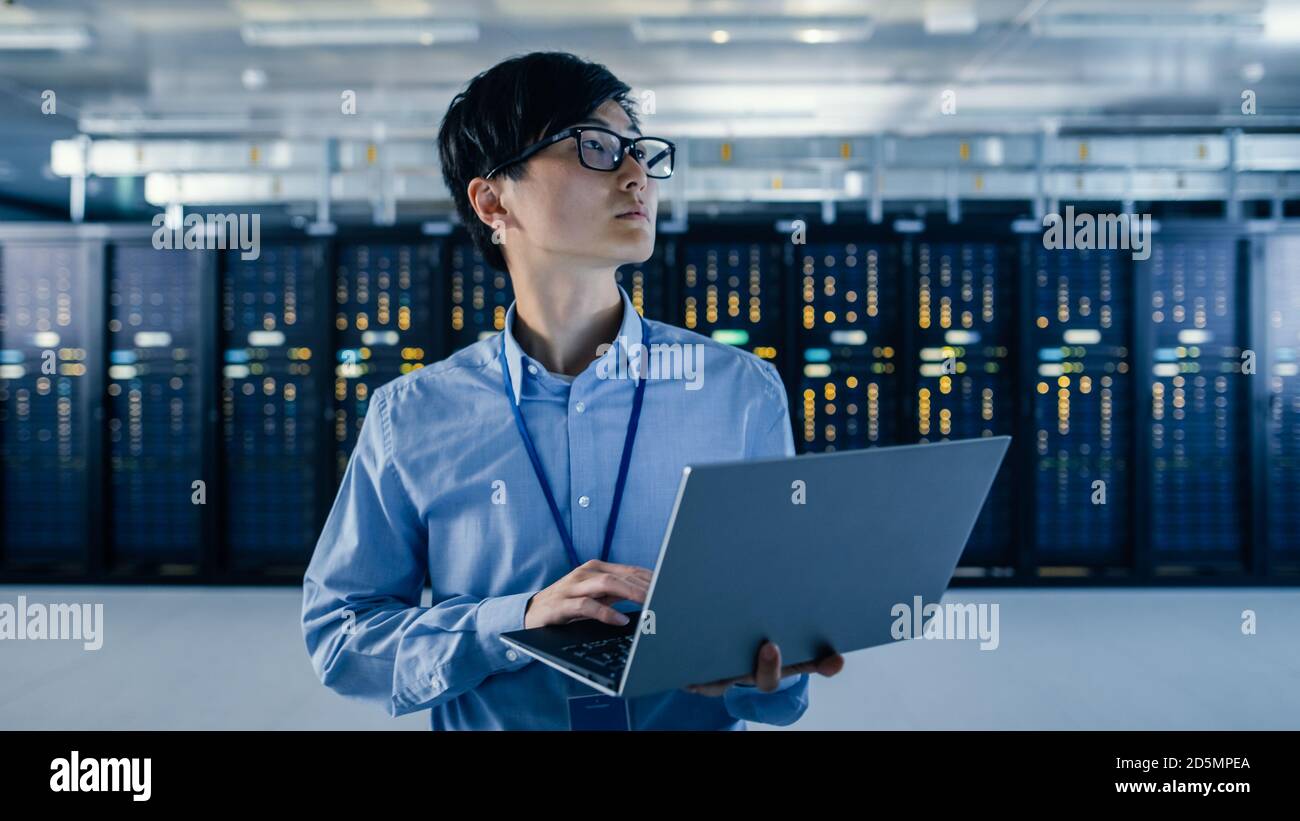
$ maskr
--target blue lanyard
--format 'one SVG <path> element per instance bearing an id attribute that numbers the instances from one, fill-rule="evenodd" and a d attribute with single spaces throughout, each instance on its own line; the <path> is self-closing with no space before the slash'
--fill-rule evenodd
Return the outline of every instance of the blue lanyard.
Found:
<path id="1" fill-rule="evenodd" d="M 570 562 L 575 569 L 581 565 L 571 535 L 563 520 L 532 439 L 524 422 L 519 404 L 515 401 L 510 378 L 503 334 L 501 350 L 499 357 L 503 374 L 504 390 L 522 440 L 563 542 Z M 642 371 L 638 376 L 632 408 L 626 434 L 613 496 L 611 510 L 604 536 L 600 558 L 603 562 L 608 560 L 630 462 L 630 458 L 639 423 L 647 376 Z M 642 328 L 642 344 L 648 346 L 649 330 L 643 318 L 639 317 Z M 644 371 L 645 362 L 643 357 L 640 370 Z"/>

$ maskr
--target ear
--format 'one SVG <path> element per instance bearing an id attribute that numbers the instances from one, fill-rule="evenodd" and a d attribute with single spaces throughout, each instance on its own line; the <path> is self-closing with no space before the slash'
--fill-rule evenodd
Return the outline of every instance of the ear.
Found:
<path id="1" fill-rule="evenodd" d="M 504 205 L 499 195 L 500 183 L 495 183 L 487 180 L 482 177 L 476 177 L 468 183 L 467 193 L 470 204 L 481 221 L 490 227 L 500 224 L 510 225 L 510 212 Z"/>

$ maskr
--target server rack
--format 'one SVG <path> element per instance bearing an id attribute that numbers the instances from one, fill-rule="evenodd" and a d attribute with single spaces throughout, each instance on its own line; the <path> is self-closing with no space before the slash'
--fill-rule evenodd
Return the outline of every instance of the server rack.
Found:
<path id="1" fill-rule="evenodd" d="M 1018 274 L 1018 245 L 1012 240 L 988 241 L 989 234 L 975 225 L 940 228 L 907 237 L 902 245 L 905 268 L 904 299 L 907 306 L 904 342 L 907 353 L 905 405 L 911 428 L 908 441 L 926 442 L 1016 433 L 1022 409 L 1015 387 L 1012 352 L 1016 348 L 1019 310 L 1013 295 Z M 958 566 L 958 574 L 967 577 L 1012 577 L 1021 561 L 1016 545 L 1021 536 L 1017 526 L 1022 473 L 1024 436 L 1015 436 Z"/>
<path id="2" fill-rule="evenodd" d="M 949 253 L 951 271 L 980 270 L 960 257 L 971 248 L 997 245 L 997 283 L 1007 282 L 1001 272 L 1011 272 L 1010 293 L 994 291 L 996 305 L 1009 306 L 1011 331 L 998 327 L 992 332 L 999 343 L 990 356 L 1001 366 L 1013 361 L 1020 364 L 1009 395 L 998 395 L 995 417 L 1011 414 L 1016 438 L 1004 470 L 1018 504 L 1007 515 L 1012 517 L 1012 536 L 1020 545 L 1009 554 L 964 557 L 958 583 L 1113 584 L 1265 584 L 1294 583 L 1296 562 L 1291 541 L 1296 476 L 1294 435 L 1295 383 L 1286 367 L 1293 361 L 1290 298 L 1296 279 L 1293 245 L 1274 240 L 1288 236 L 1285 229 L 1269 232 L 1246 225 L 1201 220 L 1190 224 L 1166 223 L 1159 237 L 1165 248 L 1159 270 L 1154 261 L 1131 261 L 1123 253 L 1116 266 L 1129 278 L 1114 301 L 1112 328 L 1124 328 L 1122 299 L 1130 297 L 1127 361 L 1131 364 L 1132 398 L 1128 414 L 1132 439 L 1127 475 L 1131 492 L 1124 492 L 1124 471 L 1117 471 L 1116 485 L 1108 482 L 1108 505 L 1117 505 L 1117 494 L 1132 499 L 1128 538 L 1119 540 L 1127 553 L 1072 552 L 1067 540 L 1052 541 L 1062 530 L 1072 526 L 1070 517 L 1101 512 L 1088 508 L 1062 511 L 1053 497 L 1040 501 L 1044 480 L 1054 494 L 1059 488 L 1059 463 L 1042 471 L 1037 463 L 1035 417 L 1049 430 L 1049 451 L 1066 449 L 1066 498 L 1092 487 L 1083 481 L 1101 466 L 1080 458 L 1079 443 L 1097 438 L 1081 435 L 1100 420 L 1091 414 L 1077 380 L 1072 378 L 1069 433 L 1064 438 L 1049 427 L 1059 421 L 1056 394 L 1038 404 L 1038 365 L 1050 363 L 1039 355 L 1068 330 L 1103 330 L 1081 324 L 1079 295 L 1098 286 L 1099 265 L 1063 258 L 1045 261 L 1026 256 L 1026 241 L 1012 236 L 1006 224 L 930 227 L 921 234 L 900 234 L 876 227 L 843 225 L 813 233 L 814 238 L 847 250 L 847 244 L 877 248 L 877 261 L 897 252 L 901 302 L 907 309 L 892 312 L 902 318 L 896 356 L 903 400 L 899 418 L 899 442 L 921 440 L 918 392 L 928 378 L 919 371 L 921 349 L 950 344 L 932 318 L 931 328 L 920 328 L 919 247 L 927 243 L 931 272 L 935 272 L 935 260 Z M 226 525 L 247 494 L 246 484 L 233 474 L 242 469 L 231 456 L 222 402 L 226 364 L 223 352 L 242 347 L 232 343 L 232 332 L 223 325 L 223 289 L 236 269 L 232 254 L 201 253 L 195 268 L 183 262 L 185 252 L 155 252 L 144 255 L 149 265 L 139 266 L 124 249 L 147 247 L 147 231 L 99 226 L 34 226 L 18 231 L 9 227 L 0 231 L 0 299 L 9 300 L 19 289 L 5 277 L 15 269 L 4 261 L 21 258 L 33 244 L 77 247 L 82 278 L 73 275 L 70 302 L 76 328 L 68 330 L 86 339 L 84 359 L 58 359 L 59 364 L 85 361 L 86 370 L 71 383 L 71 424 L 85 435 L 72 441 L 72 451 L 80 453 L 81 476 L 85 486 L 84 505 L 75 498 L 68 509 L 84 513 L 84 549 L 73 562 L 44 549 L 24 558 L 20 531 L 28 520 L 15 513 L 15 486 L 33 474 L 25 469 L 18 473 L 8 466 L 0 474 L 0 499 L 4 499 L 5 526 L 0 547 L 0 573 L 6 581 L 61 581 L 194 582 L 231 581 L 250 583 L 297 581 L 303 559 L 290 557 L 292 547 L 282 557 L 244 551 Z M 1227 522 L 1207 531 L 1232 537 L 1229 550 L 1195 552 L 1156 550 L 1153 535 L 1157 521 L 1167 521 L 1170 512 L 1156 509 L 1163 501 L 1180 500 L 1180 495 L 1156 496 L 1158 450 L 1153 439 L 1154 386 L 1164 380 L 1166 425 L 1173 405 L 1174 374 L 1159 375 L 1153 367 L 1168 363 L 1169 334 L 1177 344 L 1179 327 L 1161 333 L 1150 320 L 1155 286 L 1165 287 L 1179 264 L 1185 272 L 1199 270 L 1209 277 L 1199 295 L 1209 307 L 1222 297 L 1226 313 L 1207 324 L 1220 331 L 1226 347 L 1213 356 L 1205 350 L 1173 354 L 1176 365 L 1199 364 L 1203 371 L 1213 366 L 1238 379 L 1221 392 L 1211 383 L 1201 419 L 1210 419 L 1209 428 L 1183 425 L 1185 443 L 1190 433 L 1210 431 L 1198 441 L 1229 442 L 1226 458 L 1210 448 L 1210 459 L 1232 462 L 1238 508 Z M 123 511 L 109 509 L 121 495 L 123 476 L 131 474 L 120 462 L 114 471 L 107 439 L 110 421 L 130 422 L 130 406 L 105 414 L 114 399 L 109 386 L 129 384 L 122 370 L 110 379 L 110 368 L 139 363 L 144 358 L 153 373 L 166 373 L 165 380 L 149 383 L 171 391 L 172 368 L 181 367 L 188 378 L 195 362 L 199 372 L 197 386 L 183 379 L 180 428 L 193 432 L 197 447 L 173 452 L 180 458 L 165 466 L 175 475 L 179 469 L 206 481 L 207 505 L 195 505 L 201 534 L 176 540 L 158 555 L 129 540 L 106 538 L 105 534 L 122 533 Z M 787 238 L 773 233 L 770 226 L 706 225 L 683 237 L 661 237 L 654 259 L 620 272 L 620 281 L 627 287 L 626 271 L 641 270 L 641 293 L 647 307 L 655 302 L 654 266 L 661 264 L 666 273 L 661 279 L 666 319 L 682 325 L 687 291 L 684 273 L 686 249 L 692 245 L 757 244 L 770 248 L 776 265 L 769 269 L 777 284 L 776 301 L 763 300 L 765 307 L 780 306 L 782 319 L 765 328 L 757 342 L 771 341 L 785 357 L 782 373 L 794 405 L 792 416 L 798 420 L 805 354 L 818 340 L 800 325 L 804 304 L 812 304 L 815 311 L 837 310 L 837 324 L 843 317 L 844 304 L 832 308 L 826 298 L 843 296 L 842 277 L 859 275 L 837 268 L 835 294 L 814 293 L 814 303 L 803 303 L 802 259 L 794 256 L 800 249 L 791 245 L 789 259 L 781 247 Z M 335 408 L 332 390 L 348 357 L 338 352 L 361 348 L 356 327 L 341 329 L 336 324 L 338 264 L 358 245 L 392 245 L 426 249 L 430 275 L 429 293 L 409 304 L 429 306 L 430 320 L 418 329 L 431 337 L 419 359 L 402 359 L 400 347 L 390 375 L 376 367 L 365 375 L 368 390 L 408 369 L 445 357 L 454 349 L 450 325 L 452 253 L 455 239 L 430 239 L 401 229 L 380 234 L 347 234 L 322 243 L 327 272 L 322 278 L 326 345 L 334 378 L 324 379 L 326 422 Z M 180 305 L 184 319 L 193 319 L 193 328 L 173 317 L 142 330 L 147 333 L 176 331 L 184 355 L 156 358 L 158 345 L 142 345 L 108 328 L 109 319 L 122 319 L 132 304 L 129 299 L 110 305 L 109 279 L 116 281 L 119 297 L 130 292 L 116 277 L 125 267 L 135 268 L 142 313 L 174 274 L 195 287 L 189 299 L 162 300 L 169 309 Z M 1068 322 L 1052 321 L 1046 329 L 1036 327 L 1038 294 L 1037 271 L 1046 266 L 1049 292 L 1055 288 L 1049 277 L 1065 274 L 1071 284 L 1067 301 L 1071 308 Z M 1062 347 L 1085 347 L 1082 357 L 1072 350 L 1062 354 L 1060 362 L 1080 363 L 1085 370 L 1070 375 L 1103 373 L 1092 368 L 1123 362 L 1123 334 L 1116 330 L 1114 339 L 1104 331 L 1100 341 Z M 318 490 L 317 516 L 322 516 L 334 494 L 338 453 L 351 451 L 333 440 L 334 426 L 323 423 L 320 458 L 326 460 Z M 0 367 L 31 361 L 32 345 L 14 354 L 10 302 L 0 302 L 0 340 Z M 165 425 L 150 424 L 142 434 L 174 435 L 171 396 L 165 395 L 165 401 L 141 409 L 154 412 L 142 420 Z M 483 292 L 493 309 L 480 330 L 495 333 L 496 305 L 509 305 L 508 281 L 504 288 Z M 287 232 L 268 237 L 264 253 L 281 246 L 304 249 L 314 242 L 295 233 Z M 12 413 L 14 379 L 0 381 L 0 412 Z M 1259 376 L 1241 373 L 1240 355 L 1250 350 L 1258 353 Z M 1220 395 L 1232 419 L 1221 438 L 1214 424 Z M 1123 421 L 1114 421 L 1113 461 L 1118 465 L 1125 447 L 1120 443 Z M 1221 250 L 1207 257 L 1203 247 L 1226 242 L 1232 250 L 1229 267 Z M 1196 308 L 1197 293 L 1183 293 L 1184 319 Z M 960 275 L 949 286 L 950 305 L 960 305 Z M 175 516 L 176 499 L 168 499 L 169 509 L 144 511 L 151 516 Z M 1122 397 L 1113 397 L 1112 420 L 1124 417 Z M 957 359 L 970 368 L 986 361 L 967 353 Z M 135 354 L 135 363 L 109 357 L 109 351 Z M 1166 489 L 1179 468 L 1163 464 Z M 816 324 L 817 333 L 856 328 Z M 937 307 L 944 293 L 931 287 L 930 304 Z M 349 383 L 348 400 L 355 399 L 354 377 L 342 375 Z M 279 366 L 302 362 L 287 357 L 288 340 Z M 59 264 L 39 263 L 41 270 L 59 270 Z M 19 429 L 6 424 L 3 435 L 8 438 Z M 192 488 L 186 484 L 184 499 L 192 505 Z M 1107 528 L 1123 530 L 1123 524 L 1097 522 Z M 1122 520 L 1123 508 L 1104 511 Z M 1177 458 L 1205 458 L 1204 450 Z M 932 423 L 930 439 L 943 434 Z M 270 452 L 256 452 L 256 460 L 272 457 Z M 346 289 L 351 300 L 356 290 L 354 282 Z M 120 458 L 123 439 L 113 443 Z M 814 262 L 818 274 L 824 266 L 824 260 Z M 883 284 L 878 299 L 888 300 Z M 760 295 L 769 281 L 761 277 Z M 1184 393 L 1184 406 L 1195 398 Z M 369 309 L 374 317 L 378 307 L 372 302 Z M 151 459 L 158 447 L 146 448 Z M 117 496 L 110 495 L 109 487 L 118 487 Z M 254 556 L 260 559 L 245 563 L 242 558 Z M 730 297 L 720 291 L 723 306 Z M 1081 410 L 1088 421 L 1078 424 Z M 1269 310 L 1281 308 L 1280 319 Z M 1218 287 L 1211 273 L 1218 271 Z M 1245 403 L 1255 402 L 1253 413 Z M 284 419 L 282 404 L 276 412 Z M 131 378 L 144 380 L 137 371 Z M 140 516 L 139 509 L 125 511 Z M 313 348 L 312 365 L 318 361 Z"/>
<path id="3" fill-rule="evenodd" d="M 220 484 L 216 480 L 212 442 L 214 393 L 209 374 L 215 360 L 215 256 L 194 250 L 159 251 L 144 241 L 112 242 L 107 253 L 107 322 L 109 349 L 106 452 L 109 475 L 107 500 L 110 573 L 125 576 L 193 576 L 214 571 L 213 507 L 220 507 Z"/>
<path id="4" fill-rule="evenodd" d="M 895 238 L 877 231 L 871 239 L 866 231 L 843 228 L 835 232 L 817 231 L 818 242 L 785 245 L 784 254 L 788 304 L 795 306 L 788 319 L 798 325 L 798 345 L 793 358 L 797 364 L 797 389 L 790 392 L 796 444 L 801 452 L 819 452 L 897 444 L 905 427 L 901 368 L 903 315 L 900 250 Z"/>
<path id="5" fill-rule="evenodd" d="M 1134 403 L 1132 352 L 1133 311 L 1132 264 L 1127 251 L 1046 249 L 1038 237 L 1022 239 L 1022 299 L 1026 344 L 1021 356 L 1021 392 L 1032 408 L 1032 430 L 1022 430 L 1022 435 L 1031 436 L 1033 493 L 1026 497 L 1026 519 L 1033 523 L 1026 534 L 1027 560 L 1038 575 L 1079 576 L 1102 574 L 1112 578 L 1130 574 L 1134 561 L 1131 534 L 1135 499 L 1133 475 Z"/>
<path id="6" fill-rule="evenodd" d="M 102 244 L 86 232 L 8 229 L 0 237 L 0 464 L 0 506 L 4 513 L 0 541 L 0 566 L 13 573 L 72 575 L 88 573 L 101 566 L 102 546 L 101 514 L 102 418 L 98 400 L 103 390 L 103 319 Z"/>
<path id="7" fill-rule="evenodd" d="M 337 248 L 334 269 L 334 312 L 335 346 L 333 427 L 334 431 L 336 478 L 341 479 L 355 445 L 373 391 L 389 381 L 441 358 L 438 340 L 442 337 L 435 296 L 442 239 L 403 242 L 369 238 L 344 241 Z"/>
<path id="8" fill-rule="evenodd" d="M 1138 302 L 1145 314 L 1136 325 L 1139 404 L 1139 473 L 1145 484 L 1140 493 L 1147 502 L 1139 522 L 1137 564 L 1140 575 L 1184 578 L 1206 573 L 1241 577 L 1252 568 L 1251 543 L 1254 528 L 1249 491 L 1251 449 L 1248 442 L 1248 384 L 1242 377 L 1242 352 L 1250 347 L 1246 247 L 1233 224 L 1183 226 L 1169 224 L 1156 234 L 1148 259 L 1135 261 Z"/>
<path id="9" fill-rule="evenodd" d="M 467 236 L 457 236 L 450 244 L 446 281 L 448 310 L 446 343 L 448 352 L 459 350 L 505 328 L 506 313 L 515 296 L 508 274 L 491 267 Z"/>
<path id="10" fill-rule="evenodd" d="M 227 572 L 298 576 L 310 557 L 334 488 L 328 423 L 332 415 L 332 291 L 328 281 L 328 247 L 315 240 L 307 243 L 275 242 L 263 246 L 258 259 L 246 259 L 240 250 L 222 253 L 220 402 L 223 508 L 218 535 L 220 567 Z"/>
<path id="11" fill-rule="evenodd" d="M 789 389 L 794 357 L 794 334 L 784 302 L 782 259 L 779 239 L 766 228 L 710 226 L 678 240 L 674 256 L 675 264 L 672 278 L 676 299 L 669 321 L 718 341 L 737 346 L 773 363 Z"/>
<path id="12" fill-rule="evenodd" d="M 1255 237 L 1252 271 L 1263 273 L 1253 277 L 1256 337 L 1264 346 L 1257 351 L 1256 373 L 1250 377 L 1254 390 L 1253 407 L 1263 411 L 1252 413 L 1252 419 L 1264 419 L 1263 430 L 1256 437 L 1259 469 L 1252 487 L 1266 486 L 1267 491 L 1252 494 L 1260 508 L 1256 522 L 1268 545 L 1255 572 L 1276 577 L 1300 575 L 1300 232 L 1272 232 Z"/>

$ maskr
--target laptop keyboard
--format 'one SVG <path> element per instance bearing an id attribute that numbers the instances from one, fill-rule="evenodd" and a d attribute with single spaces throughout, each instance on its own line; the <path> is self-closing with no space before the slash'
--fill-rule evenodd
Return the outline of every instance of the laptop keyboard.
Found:
<path id="1" fill-rule="evenodd" d="M 633 635 L 625 635 L 611 638 L 596 640 L 569 645 L 561 648 L 571 656 L 583 659 L 588 664 L 598 668 L 615 671 L 620 670 L 625 666 L 633 641 Z"/>

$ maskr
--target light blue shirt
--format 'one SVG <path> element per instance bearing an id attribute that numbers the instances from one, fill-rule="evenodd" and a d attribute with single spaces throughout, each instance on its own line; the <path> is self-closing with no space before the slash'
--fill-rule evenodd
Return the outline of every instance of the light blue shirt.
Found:
<path id="1" fill-rule="evenodd" d="M 432 729 L 569 729 L 568 697 L 597 692 L 500 642 L 500 633 L 523 628 L 528 599 L 573 569 L 508 406 L 498 353 L 505 344 L 511 385 L 581 562 L 599 557 L 638 374 L 633 346 L 641 341 L 641 322 L 626 291 L 619 286 L 624 308 L 618 343 L 569 382 L 559 379 L 521 349 L 513 336 L 514 304 L 506 313 L 505 330 L 375 390 L 356 445 L 304 579 L 303 632 L 313 666 L 324 685 L 345 696 L 373 703 L 393 716 L 429 709 Z M 752 354 L 662 322 L 647 320 L 652 342 L 702 346 L 701 378 L 675 378 L 648 369 L 643 409 L 609 561 L 654 568 L 685 465 L 795 454 L 785 390 L 774 367 Z M 679 690 L 627 700 L 632 729 L 744 729 L 746 720 L 787 726 L 808 708 L 808 674 L 784 677 L 774 693 L 736 685 L 717 698 Z M 420 604 L 426 575 L 432 584 L 432 607 Z"/>

